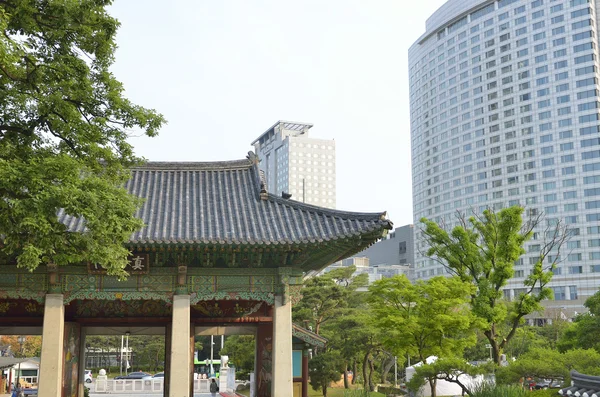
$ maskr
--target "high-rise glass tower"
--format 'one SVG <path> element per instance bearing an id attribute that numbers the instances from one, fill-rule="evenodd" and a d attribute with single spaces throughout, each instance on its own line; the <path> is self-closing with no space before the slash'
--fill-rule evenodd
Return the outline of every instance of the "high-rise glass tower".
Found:
<path id="1" fill-rule="evenodd" d="M 554 289 L 555 301 L 547 303 L 546 319 L 555 315 L 568 316 L 581 311 L 583 302 L 600 288 L 600 140 L 598 68 L 598 5 L 596 0 L 449 0 L 426 21 L 426 31 L 409 50 L 414 219 L 417 226 L 421 217 L 454 225 L 456 212 L 480 212 L 489 206 L 495 210 L 514 205 L 524 206 L 529 214 L 544 213 L 545 219 L 537 237 L 526 244 L 527 254 L 515 265 L 515 276 L 503 292 L 509 299 L 522 291 L 524 278 L 528 275 L 539 251 L 544 227 L 562 219 L 572 228 L 573 236 L 564 249 L 550 286 Z M 425 278 L 445 273 L 443 267 L 419 253 L 425 248 L 419 232 L 416 232 L 416 278 Z"/>

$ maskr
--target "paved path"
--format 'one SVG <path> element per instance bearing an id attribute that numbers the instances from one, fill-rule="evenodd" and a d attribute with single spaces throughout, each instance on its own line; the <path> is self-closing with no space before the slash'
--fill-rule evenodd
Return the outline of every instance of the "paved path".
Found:
<path id="1" fill-rule="evenodd" d="M 161 393 L 143 394 L 139 393 L 133 394 L 122 394 L 115 394 L 112 396 L 126 397 L 161 397 L 162 395 Z M 211 393 L 195 393 L 193 397 L 211 397 Z M 105 397 L 108 395 L 105 393 L 90 393 L 90 397 Z M 236 397 L 236 393 L 221 393 L 221 397 Z M 0 397 L 11 397 L 11 394 L 0 394 Z"/>
<path id="2" fill-rule="evenodd" d="M 162 397 L 162 393 L 141 394 L 143 393 L 127 394 L 115 393 L 109 395 L 117 397 Z M 222 397 L 237 397 L 238 395 L 234 393 L 221 392 L 220 395 Z M 193 397 L 211 397 L 211 393 L 195 393 Z M 90 397 L 105 397 L 108 395 L 105 393 L 90 393 Z M 4 397 L 5 396 L 0 395 L 0 397 Z M 6 397 L 9 397 L 8 394 Z"/>

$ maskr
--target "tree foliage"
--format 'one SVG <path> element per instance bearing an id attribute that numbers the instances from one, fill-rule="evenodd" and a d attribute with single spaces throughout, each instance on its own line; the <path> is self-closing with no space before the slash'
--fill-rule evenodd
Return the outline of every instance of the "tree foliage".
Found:
<path id="1" fill-rule="evenodd" d="M 378 333 L 373 324 L 372 317 L 366 309 L 362 308 L 357 308 L 351 311 L 348 311 L 332 320 L 330 324 L 325 327 L 322 334 L 328 339 L 328 348 L 339 353 L 343 367 L 341 368 L 344 372 L 344 384 L 345 388 L 349 388 L 349 382 L 347 374 L 350 364 L 356 361 L 363 361 L 363 379 L 365 379 L 365 387 L 369 388 L 368 361 L 371 357 L 371 352 L 380 346 L 378 337 Z M 355 373 L 354 378 L 359 375 Z"/>
<path id="2" fill-rule="evenodd" d="M 564 332 L 558 343 L 558 349 L 562 352 L 583 346 L 587 348 L 593 348 L 600 353 L 600 290 L 587 299 L 584 305 L 590 312 L 579 314 Z"/>
<path id="3" fill-rule="evenodd" d="M 226 337 L 223 349 L 220 351 L 220 355 L 228 355 L 230 365 L 234 365 L 236 368 L 236 378 L 244 380 L 249 380 L 249 374 L 254 371 L 255 341 L 254 335 L 232 335 Z"/>
<path id="4" fill-rule="evenodd" d="M 9 355 L 16 357 L 40 357 L 42 340 L 41 336 L 26 336 L 25 341 L 21 347 L 18 341 L 18 336 L 14 335 L 9 336 L 0 336 L 0 347 Z"/>
<path id="5" fill-rule="evenodd" d="M 327 397 L 327 392 L 329 385 L 333 382 L 339 381 L 341 373 L 339 369 L 341 364 L 341 360 L 339 354 L 334 351 L 327 351 L 313 357 L 308 363 L 309 367 L 310 383 L 314 390 L 322 390 L 323 396 Z"/>
<path id="6" fill-rule="evenodd" d="M 530 378 L 539 379 L 547 379 L 551 381 L 559 380 L 568 383 L 570 380 L 570 371 L 574 369 L 580 372 L 592 375 L 596 375 L 600 374 L 600 353 L 592 349 L 576 349 L 561 353 L 554 349 L 542 348 L 538 348 L 530 350 L 515 361 L 509 361 L 509 366 L 499 368 L 496 373 L 496 378 L 499 383 L 515 383 L 522 379 Z"/>
<path id="7" fill-rule="evenodd" d="M 413 285 L 405 275 L 379 280 L 369 287 L 369 299 L 374 316 L 375 324 L 382 330 L 381 340 L 394 354 L 403 356 L 407 353 L 424 363 L 429 356 L 436 356 L 442 358 L 461 358 L 465 347 L 472 345 L 476 342 L 475 334 L 472 330 L 475 318 L 471 313 L 467 304 L 470 295 L 474 293 L 474 286 L 457 278 L 435 277 L 426 281 L 418 281 Z M 427 377 L 434 397 L 437 377 L 431 374 Z"/>
<path id="8" fill-rule="evenodd" d="M 313 327 L 315 333 L 320 334 L 321 328 L 324 324 L 342 314 L 343 310 L 349 307 L 349 303 L 352 299 L 352 293 L 360 286 L 365 284 L 364 277 L 352 278 L 352 275 L 356 269 L 353 265 L 342 269 L 338 269 L 320 276 L 311 278 L 306 281 L 302 290 L 302 299 L 294 308 L 294 321 L 307 323 Z"/>
<path id="9" fill-rule="evenodd" d="M 114 60 L 115 36 L 119 23 L 105 11 L 111 0 L 0 0 L 0 29 L 4 32 L 0 39 L 0 221 L 1 251 L 5 258 L 31 270 L 43 263 L 70 264 L 88 261 L 102 265 L 112 274 L 123 275 L 128 253 L 123 244 L 142 223 L 133 216 L 139 202 L 122 188 L 129 176 L 127 168 L 139 162 L 126 138 L 132 129 L 150 136 L 156 135 L 164 120 L 161 115 L 132 103 L 123 96 L 123 86 L 109 71 Z M 71 233 L 56 217 L 60 209 L 70 216 L 85 218 L 85 233 Z"/>
<path id="10" fill-rule="evenodd" d="M 474 332 L 469 332 L 472 328 L 474 319 L 466 304 L 474 287 L 455 278 L 435 277 L 426 281 L 418 281 L 412 284 L 405 275 L 377 280 L 369 287 L 371 308 L 374 314 L 375 324 L 384 331 L 383 342 L 397 355 L 409 354 L 423 361 L 428 357 L 433 355 L 442 357 L 461 355 L 465 347 L 475 342 Z"/>
<path id="11" fill-rule="evenodd" d="M 165 337 L 162 335 L 155 335 L 151 336 L 129 336 L 129 348 L 132 350 L 134 359 L 130 364 L 134 367 L 144 367 L 147 371 L 155 372 L 160 369 L 164 368 L 166 356 L 165 355 Z"/>
<path id="12" fill-rule="evenodd" d="M 552 270 L 560 256 L 560 250 L 569 237 L 567 228 L 561 222 L 542 230 L 544 241 L 536 250 L 537 260 L 524 282 L 526 292 L 519 295 L 511 302 L 505 302 L 502 289 L 514 275 L 514 264 L 525 252 L 524 243 L 530 239 L 541 222 L 541 217 L 533 218 L 524 223 L 522 219 L 523 207 L 510 207 L 497 212 L 487 209 L 479 216 L 473 216 L 467 219 L 462 216 L 458 217 L 459 224 L 449 232 L 436 223 L 425 218 L 421 219 L 425 226 L 423 232 L 429 246 L 426 254 L 444 265 L 446 269 L 464 281 L 473 284 L 477 288 L 469 299 L 473 314 L 482 320 L 481 325 L 485 335 L 492 347 L 494 361 L 499 364 L 502 351 L 513 337 L 524 316 L 542 309 L 541 301 L 552 297 L 552 291 L 547 285 L 552 276 Z M 503 332 L 501 325 L 507 322 L 511 325 Z M 551 253 L 552 263 L 545 262 Z"/>

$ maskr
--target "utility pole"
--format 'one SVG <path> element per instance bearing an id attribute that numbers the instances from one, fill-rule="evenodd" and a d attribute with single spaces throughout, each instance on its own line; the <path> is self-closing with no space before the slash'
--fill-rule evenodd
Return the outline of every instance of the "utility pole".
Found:
<path id="1" fill-rule="evenodd" d="M 120 358 L 120 375 L 123 375 L 123 351 L 124 345 L 123 334 L 121 337 L 121 343 Z"/>
<path id="2" fill-rule="evenodd" d="M 394 374 L 395 372 L 394 381 L 394 386 L 397 387 L 398 385 L 398 380 L 397 363 L 397 356 L 394 356 Z"/>
<path id="3" fill-rule="evenodd" d="M 211 336 L 211 347 L 210 351 L 211 351 L 210 357 L 211 355 L 210 362 L 210 376 L 213 376 L 214 371 L 213 364 L 213 356 L 214 338 L 212 334 Z"/>

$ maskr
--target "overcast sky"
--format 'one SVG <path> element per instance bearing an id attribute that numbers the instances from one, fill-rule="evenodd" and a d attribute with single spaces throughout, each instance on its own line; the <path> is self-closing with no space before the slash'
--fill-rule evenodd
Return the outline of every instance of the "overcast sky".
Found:
<path id="1" fill-rule="evenodd" d="M 245 157 L 252 141 L 279 119 L 313 123 L 310 137 L 336 140 L 337 209 L 376 212 L 385 210 L 396 227 L 412 223 L 409 104 L 407 54 L 408 48 L 425 30 L 425 21 L 445 0 L 408 1 L 404 0 L 274 0 L 270 1 L 254 0 L 116 0 L 110 11 L 122 24 L 117 37 L 118 47 L 113 73 L 124 83 L 127 96 L 136 103 L 162 112 L 169 121 L 157 138 L 132 138 L 137 154 L 154 161 L 203 161 L 240 159 Z"/>

